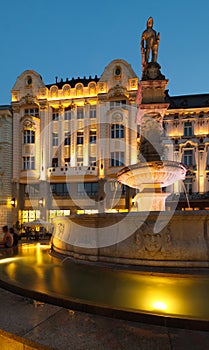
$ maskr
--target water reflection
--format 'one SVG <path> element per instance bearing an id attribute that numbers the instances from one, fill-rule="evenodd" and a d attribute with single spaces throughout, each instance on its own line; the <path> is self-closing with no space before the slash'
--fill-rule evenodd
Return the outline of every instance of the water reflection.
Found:
<path id="1" fill-rule="evenodd" d="M 49 255 L 49 246 L 37 245 L 23 245 L 18 248 L 18 256 L 1 258 L 0 263 L 0 278 L 4 280 L 8 280 L 17 285 L 32 290 L 66 299 L 75 298 L 88 303 L 104 305 L 110 307 L 126 309 L 137 311 L 150 312 L 155 314 L 168 315 L 205 320 L 209 320 L 209 303 L 207 302 L 209 290 L 209 276 L 194 277 L 188 276 L 165 276 L 146 273 L 146 274 L 127 271 L 119 271 L 93 266 L 72 263 L 68 258 L 63 262 L 56 258 Z"/>

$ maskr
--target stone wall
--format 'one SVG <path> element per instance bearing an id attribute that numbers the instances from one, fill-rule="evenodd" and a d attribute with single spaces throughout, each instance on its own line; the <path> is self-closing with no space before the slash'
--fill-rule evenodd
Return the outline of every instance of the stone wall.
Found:
<path id="1" fill-rule="evenodd" d="M 207 211 L 189 211 L 187 212 L 179 212 L 173 213 L 169 212 L 135 213 L 120 214 L 78 215 L 70 217 L 58 217 L 54 219 L 54 231 L 52 241 L 54 250 L 80 260 L 143 266 L 187 267 L 209 267 L 209 217 Z"/>

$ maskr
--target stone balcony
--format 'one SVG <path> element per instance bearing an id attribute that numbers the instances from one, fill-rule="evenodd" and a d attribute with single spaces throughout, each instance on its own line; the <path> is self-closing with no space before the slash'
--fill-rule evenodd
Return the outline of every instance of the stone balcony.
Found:
<path id="1" fill-rule="evenodd" d="M 49 178 L 54 177 L 61 177 L 65 176 L 69 177 L 78 176 L 97 176 L 98 174 L 98 167 L 96 166 L 80 166 L 72 167 L 68 166 L 64 166 L 62 167 L 52 167 L 48 168 L 48 176 Z"/>

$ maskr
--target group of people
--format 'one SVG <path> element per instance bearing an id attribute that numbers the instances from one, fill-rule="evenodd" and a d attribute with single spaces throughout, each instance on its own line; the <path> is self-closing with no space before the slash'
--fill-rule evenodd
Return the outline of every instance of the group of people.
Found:
<path id="1" fill-rule="evenodd" d="M 1 242 L 1 246 L 2 244 L 4 248 L 9 248 L 14 247 L 18 245 L 19 236 L 18 235 L 11 226 L 10 230 L 7 225 L 6 225 L 2 227 L 3 238 Z"/>

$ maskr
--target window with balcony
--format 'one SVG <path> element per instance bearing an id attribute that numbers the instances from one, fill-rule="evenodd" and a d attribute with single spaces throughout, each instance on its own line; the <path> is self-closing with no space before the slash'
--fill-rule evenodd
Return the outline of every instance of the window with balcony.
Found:
<path id="1" fill-rule="evenodd" d="M 72 112 L 71 107 L 68 107 L 64 109 L 64 120 L 71 120 L 72 115 L 71 114 Z"/>
<path id="2" fill-rule="evenodd" d="M 65 132 L 64 146 L 65 145 L 66 146 L 71 144 L 71 134 L 69 132 Z"/>
<path id="3" fill-rule="evenodd" d="M 91 105 L 90 108 L 90 116 L 89 114 L 90 118 L 96 118 L 96 105 Z"/>
<path id="4" fill-rule="evenodd" d="M 90 130 L 89 137 L 89 143 L 91 144 L 95 144 L 96 142 L 96 130 Z"/>
<path id="5" fill-rule="evenodd" d="M 52 133 L 52 146 L 58 146 L 58 133 Z"/>
<path id="6" fill-rule="evenodd" d="M 51 191 L 53 195 L 58 196 L 66 197 L 69 196 L 70 188 L 70 184 L 68 183 L 51 183 Z"/>
<path id="7" fill-rule="evenodd" d="M 192 136 L 193 133 L 192 128 L 192 122 L 188 121 L 184 123 L 184 136 L 188 137 L 191 136 Z"/>
<path id="8" fill-rule="evenodd" d="M 82 106 L 78 106 L 77 109 L 77 119 L 83 119 L 84 117 L 84 107 Z"/>
<path id="9" fill-rule="evenodd" d="M 32 130 L 24 130 L 24 144 L 31 144 L 35 143 L 35 132 Z"/>
<path id="10" fill-rule="evenodd" d="M 124 125 L 120 124 L 112 124 L 111 127 L 111 138 L 124 138 Z"/>
<path id="11" fill-rule="evenodd" d="M 78 196 L 94 196 L 98 195 L 98 183 L 94 182 L 90 182 L 88 183 L 78 183 L 77 186 L 77 192 Z"/>
<path id="12" fill-rule="evenodd" d="M 77 145 L 80 145 L 84 143 L 84 135 L 83 131 L 78 131 L 77 134 Z"/>
<path id="13" fill-rule="evenodd" d="M 23 157 L 23 170 L 34 170 L 35 168 L 35 157 L 31 156 L 25 156 L 27 157 Z"/>
<path id="14" fill-rule="evenodd" d="M 38 117 L 39 115 L 39 109 L 37 108 L 28 108 L 24 110 L 26 116 L 33 116 Z"/>
<path id="15" fill-rule="evenodd" d="M 58 167 L 58 158 L 52 158 L 52 167 Z"/>
<path id="16" fill-rule="evenodd" d="M 59 120 L 59 110 L 54 108 L 52 108 L 52 121 L 55 121 Z"/>
<path id="17" fill-rule="evenodd" d="M 82 167 L 83 165 L 83 157 L 77 157 L 77 165 L 78 167 Z"/>
<path id="18" fill-rule="evenodd" d="M 117 166 L 124 166 L 124 152 L 111 152 L 110 166 L 112 167 Z"/>
<path id="19" fill-rule="evenodd" d="M 96 157 L 89 157 L 89 165 L 92 166 L 96 166 Z"/>

